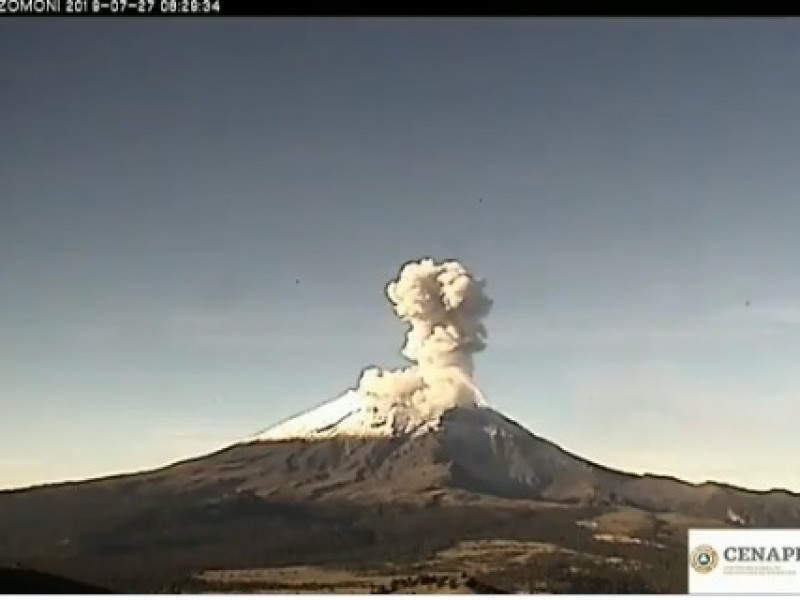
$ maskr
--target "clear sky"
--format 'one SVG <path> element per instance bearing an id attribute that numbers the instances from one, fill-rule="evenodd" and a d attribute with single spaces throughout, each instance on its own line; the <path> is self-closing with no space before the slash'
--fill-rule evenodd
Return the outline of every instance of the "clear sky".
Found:
<path id="1" fill-rule="evenodd" d="M 494 304 L 487 350 L 476 359 L 476 378 L 491 403 L 572 452 L 621 468 L 754 486 L 800 488 L 800 261 L 800 22 L 789 20 L 434 20 L 327 19 L 323 20 L 17 21 L 0 23 L 0 488 L 139 469 L 216 449 L 353 387 L 365 365 L 398 366 L 403 332 L 382 293 L 403 262 L 426 255 L 459 258 L 487 282 Z"/>

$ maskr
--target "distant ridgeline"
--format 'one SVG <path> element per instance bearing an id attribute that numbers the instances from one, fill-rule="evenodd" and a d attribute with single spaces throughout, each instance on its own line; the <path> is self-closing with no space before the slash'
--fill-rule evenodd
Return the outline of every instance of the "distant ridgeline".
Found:
<path id="1" fill-rule="evenodd" d="M 104 594 L 113 593 L 112 591 L 82 583 L 59 576 L 28 569 L 12 567 L 10 568 L 0 567 L 0 593 L 7 594 L 15 593 L 22 594 Z"/>

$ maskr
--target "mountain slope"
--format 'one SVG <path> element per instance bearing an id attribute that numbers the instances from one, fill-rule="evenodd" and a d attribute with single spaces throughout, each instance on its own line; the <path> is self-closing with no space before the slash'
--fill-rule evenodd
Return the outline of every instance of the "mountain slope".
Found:
<path id="1" fill-rule="evenodd" d="M 492 409 L 484 408 L 455 408 L 442 415 L 434 426 L 416 435 L 364 438 L 338 437 L 312 440 L 276 440 L 244 446 L 218 457 L 229 475 L 241 477 L 242 487 L 256 493 L 296 498 L 317 497 L 376 500 L 412 496 L 422 491 L 440 490 L 470 492 L 492 497 L 576 503 L 631 506 L 653 511 L 668 511 L 726 520 L 729 510 L 745 517 L 751 525 L 769 526 L 800 522 L 800 496 L 785 491 L 755 492 L 713 483 L 694 485 L 670 477 L 640 476 L 612 470 L 573 455 L 537 436 Z M 259 459 L 259 475 L 253 478 L 250 457 L 262 454 L 269 459 L 265 462 Z"/>
<path id="2" fill-rule="evenodd" d="M 329 500 L 353 502 L 416 501 L 424 493 L 464 501 L 490 498 L 545 501 L 591 505 L 618 505 L 726 519 L 729 511 L 746 517 L 748 524 L 766 526 L 800 522 L 800 495 L 781 490 L 755 492 L 717 483 L 691 484 L 666 476 L 636 475 L 609 469 L 574 455 L 535 435 L 489 407 L 451 409 L 403 434 L 363 436 L 338 434 L 333 436 L 299 437 L 292 434 L 286 439 L 264 437 L 227 448 L 219 452 L 154 471 L 75 484 L 58 485 L 17 492 L 0 493 L 0 507 L 24 502 L 27 497 L 64 495 L 76 500 L 119 490 L 140 490 L 145 495 L 197 494 L 218 499 L 244 494 L 281 501 Z"/>
<path id="3" fill-rule="evenodd" d="M 278 561 L 326 561 L 397 560 L 395 553 L 415 561 L 460 539 L 526 534 L 538 540 L 552 528 L 558 540 L 575 528 L 576 520 L 623 508 L 666 517 L 670 515 L 724 525 L 733 513 L 756 527 L 800 526 L 800 495 L 784 491 L 756 492 L 713 483 L 694 485 L 667 477 L 633 475 L 608 469 L 567 452 L 488 407 L 453 408 L 415 423 L 401 419 L 402 431 L 366 428 L 369 435 L 328 434 L 326 419 L 301 420 L 303 436 L 298 435 L 296 421 L 283 439 L 274 432 L 215 453 L 150 472 L 0 493 L 0 562 L 16 561 L 125 590 L 127 576 L 137 581 L 168 565 L 173 574 L 214 566 L 238 567 Z M 95 578 L 100 573 L 116 573 L 123 580 Z M 337 424 L 342 414 L 327 408 Z"/>

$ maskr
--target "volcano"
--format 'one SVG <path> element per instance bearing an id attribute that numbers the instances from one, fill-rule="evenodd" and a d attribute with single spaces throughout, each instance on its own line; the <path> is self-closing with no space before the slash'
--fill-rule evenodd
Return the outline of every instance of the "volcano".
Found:
<path id="1" fill-rule="evenodd" d="M 571 569 L 580 555 L 618 559 L 625 552 L 633 563 L 663 570 L 667 559 L 673 578 L 656 591 L 642 583 L 632 590 L 678 592 L 685 589 L 685 532 L 687 527 L 800 527 L 800 496 L 783 490 L 756 492 L 718 483 L 692 484 L 669 477 L 621 473 L 575 456 L 487 406 L 456 407 L 422 418 L 397 411 L 374 419 L 351 393 L 216 453 L 149 472 L 0 493 L 0 564 L 11 561 L 117 589 L 136 591 L 194 590 L 191 574 L 210 569 L 229 570 L 308 565 L 371 569 L 436 563 L 461 544 L 491 543 L 545 545 Z M 495 563 L 506 578 L 510 559 L 493 545 L 477 565 L 458 559 L 449 563 L 449 570 L 480 569 Z"/>
<path id="2" fill-rule="evenodd" d="M 719 483 L 696 485 L 665 476 L 632 474 L 610 469 L 575 455 L 534 434 L 520 424 L 487 405 L 453 408 L 423 418 L 416 412 L 394 408 L 385 415 L 372 414 L 358 399 L 358 393 L 350 391 L 340 398 L 274 426 L 238 447 L 217 455 L 228 474 L 242 474 L 240 489 L 271 496 L 360 499 L 366 501 L 431 498 L 522 499 L 589 505 L 622 505 L 660 512 L 677 512 L 761 527 L 800 522 L 800 497 L 787 491 L 754 492 Z M 267 462 L 260 462 L 262 476 L 254 482 L 250 479 L 249 460 L 226 462 L 238 453 L 271 456 Z"/>
<path id="3" fill-rule="evenodd" d="M 377 589 L 407 591 L 412 584 L 430 592 L 436 581 L 450 589 L 570 592 L 613 591 L 685 593 L 687 527 L 800 527 L 800 495 L 785 490 L 753 491 L 713 482 L 693 484 L 665 476 L 632 474 L 610 469 L 575 455 L 528 430 L 489 404 L 473 380 L 472 355 L 483 348 L 486 334 L 481 321 L 491 305 L 481 286 L 458 262 L 425 259 L 405 266 L 386 290 L 395 312 L 409 327 L 403 351 L 411 366 L 396 370 L 366 369 L 356 389 L 218 452 L 151 471 L 0 493 L 0 562 L 56 573 L 121 591 L 352 591 L 356 577 L 372 583 L 379 575 L 392 579 Z M 335 577 L 344 578 L 339 589 L 330 583 Z"/>

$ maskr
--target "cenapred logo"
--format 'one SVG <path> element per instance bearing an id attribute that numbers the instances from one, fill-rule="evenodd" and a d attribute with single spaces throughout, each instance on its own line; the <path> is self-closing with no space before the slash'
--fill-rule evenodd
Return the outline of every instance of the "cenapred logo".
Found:
<path id="1" fill-rule="evenodd" d="M 697 572 L 703 574 L 711 573 L 719 562 L 719 555 L 712 546 L 704 544 L 696 547 L 691 551 L 690 558 L 690 566 Z"/>

